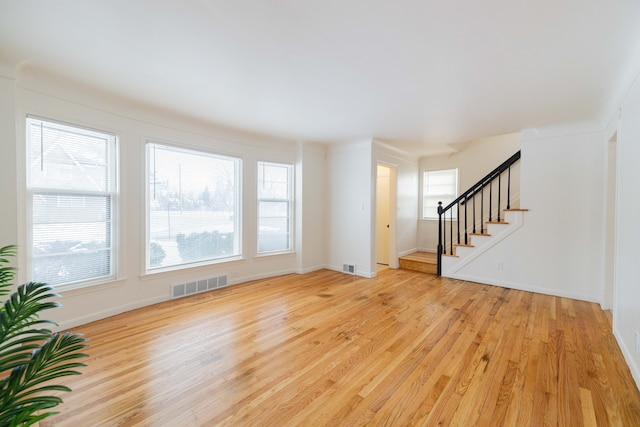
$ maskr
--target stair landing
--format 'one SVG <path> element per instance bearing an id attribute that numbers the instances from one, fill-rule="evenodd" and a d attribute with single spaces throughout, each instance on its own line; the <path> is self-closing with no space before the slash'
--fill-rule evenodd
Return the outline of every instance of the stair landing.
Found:
<path id="1" fill-rule="evenodd" d="M 437 253 L 419 252 L 415 252 L 399 258 L 399 262 L 400 268 L 410 270 L 431 274 L 437 274 Z"/>

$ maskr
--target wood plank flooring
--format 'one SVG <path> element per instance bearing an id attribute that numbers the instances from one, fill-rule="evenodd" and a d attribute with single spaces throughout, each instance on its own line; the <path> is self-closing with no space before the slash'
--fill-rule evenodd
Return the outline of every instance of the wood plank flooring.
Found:
<path id="1" fill-rule="evenodd" d="M 147 307 L 73 329 L 90 338 L 88 366 L 82 375 L 64 379 L 74 392 L 64 394 L 61 414 L 40 425 L 73 426 L 348 426 L 352 425 L 425 426 L 640 426 L 640 395 L 611 332 L 610 319 L 596 304 L 448 279 L 411 271 L 386 269 L 374 279 L 365 279 L 327 270 L 256 281 Z"/>

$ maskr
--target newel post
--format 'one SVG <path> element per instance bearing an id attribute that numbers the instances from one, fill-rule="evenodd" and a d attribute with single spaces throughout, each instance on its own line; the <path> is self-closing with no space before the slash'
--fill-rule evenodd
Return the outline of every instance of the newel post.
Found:
<path id="1" fill-rule="evenodd" d="M 441 263 L 443 250 L 442 237 L 442 214 L 443 210 L 441 200 L 438 203 L 438 220 L 439 228 L 438 237 L 437 260 L 437 275 L 440 276 L 441 274 Z"/>

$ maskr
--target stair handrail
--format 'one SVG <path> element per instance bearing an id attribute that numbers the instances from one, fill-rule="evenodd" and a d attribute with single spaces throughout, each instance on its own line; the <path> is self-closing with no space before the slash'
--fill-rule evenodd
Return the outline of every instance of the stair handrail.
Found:
<path id="1" fill-rule="evenodd" d="M 444 208 L 442 206 L 442 202 L 438 202 L 438 219 L 439 229 L 437 256 L 437 274 L 441 276 L 441 262 L 444 248 L 443 247 L 443 230 L 442 223 L 444 214 L 458 204 L 464 205 L 469 199 L 474 199 L 474 225 L 475 223 L 475 195 L 479 193 L 483 194 L 482 190 L 496 179 L 500 179 L 503 172 L 509 170 L 509 176 L 507 210 L 510 208 L 510 167 L 521 158 L 521 151 L 519 150 L 493 170 L 486 175 Z M 500 192 L 498 192 L 498 222 L 500 219 Z M 466 218 L 466 207 L 465 210 L 465 245 L 467 241 Z M 457 217 L 458 223 L 458 239 L 460 242 L 459 221 L 459 217 Z M 453 249 L 453 230 L 451 230 L 451 245 Z"/>

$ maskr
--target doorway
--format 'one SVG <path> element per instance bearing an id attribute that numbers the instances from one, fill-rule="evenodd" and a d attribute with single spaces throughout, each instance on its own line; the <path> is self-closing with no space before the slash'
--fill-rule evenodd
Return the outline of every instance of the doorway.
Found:
<path id="1" fill-rule="evenodd" d="M 396 237 L 396 213 L 395 209 L 396 203 L 396 169 L 391 166 L 383 164 L 377 164 L 376 195 L 376 258 L 377 272 L 388 267 L 397 268 L 398 266 L 395 241 Z"/>

